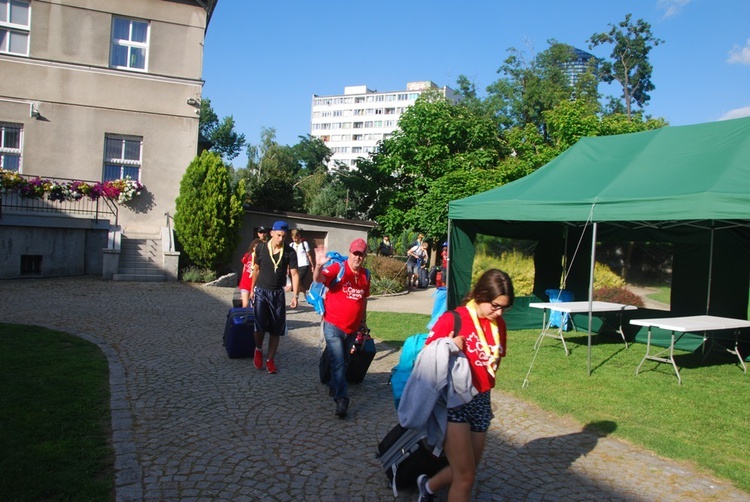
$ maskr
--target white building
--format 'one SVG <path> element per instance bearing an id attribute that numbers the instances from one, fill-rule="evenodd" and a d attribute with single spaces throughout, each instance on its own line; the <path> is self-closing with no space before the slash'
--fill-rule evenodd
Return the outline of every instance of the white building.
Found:
<path id="1" fill-rule="evenodd" d="M 332 152 L 331 167 L 337 161 L 351 167 L 356 166 L 356 159 L 367 156 L 377 150 L 377 146 L 380 141 L 389 137 L 397 127 L 400 116 L 424 92 L 429 89 L 437 90 L 454 103 L 460 101 L 461 96 L 447 86 L 440 88 L 431 81 L 408 82 L 406 90 L 400 91 L 379 92 L 368 89 L 366 85 L 346 86 L 343 95 L 321 96 L 313 95 L 311 111 L 311 136 L 322 139 Z"/>

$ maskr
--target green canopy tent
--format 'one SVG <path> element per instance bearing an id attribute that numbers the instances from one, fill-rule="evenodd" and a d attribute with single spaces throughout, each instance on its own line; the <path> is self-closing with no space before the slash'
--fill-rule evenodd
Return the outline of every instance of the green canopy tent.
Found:
<path id="1" fill-rule="evenodd" d="M 671 296 L 671 310 L 674 315 L 708 314 L 739 318 L 746 318 L 750 277 L 750 117 L 733 120 L 668 128 L 624 135 L 584 138 L 552 161 L 526 177 L 480 194 L 449 202 L 450 258 L 448 304 L 454 308 L 469 288 L 477 234 L 538 241 L 534 258 L 535 266 L 534 295 L 546 300 L 546 289 L 559 287 L 563 255 L 572 256 L 579 242 L 590 243 L 591 253 L 579 251 L 571 265 L 566 286 L 579 299 L 591 298 L 595 241 L 651 241 L 672 243 L 674 249 Z"/>

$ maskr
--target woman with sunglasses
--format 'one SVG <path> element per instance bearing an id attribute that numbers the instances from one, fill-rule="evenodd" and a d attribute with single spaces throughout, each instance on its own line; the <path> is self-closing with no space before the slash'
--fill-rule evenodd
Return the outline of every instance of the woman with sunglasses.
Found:
<path id="1" fill-rule="evenodd" d="M 434 492 L 449 486 L 448 500 L 452 502 L 470 500 L 477 469 L 482 456 L 486 440 L 486 433 L 493 415 L 491 410 L 490 391 L 495 385 L 495 375 L 502 357 L 506 356 L 506 325 L 501 315 L 512 306 L 514 299 L 513 283 L 507 273 L 493 268 L 485 272 L 465 298 L 461 306 L 455 309 L 461 319 L 460 333 L 454 333 L 454 317 L 449 311 L 438 319 L 426 341 L 426 345 L 439 338 L 450 337 L 470 361 L 472 382 L 478 394 L 469 402 L 459 407 L 448 409 L 448 420 L 443 448 L 450 464 L 430 478 L 422 474 L 417 481 L 421 502 L 434 500 Z"/>

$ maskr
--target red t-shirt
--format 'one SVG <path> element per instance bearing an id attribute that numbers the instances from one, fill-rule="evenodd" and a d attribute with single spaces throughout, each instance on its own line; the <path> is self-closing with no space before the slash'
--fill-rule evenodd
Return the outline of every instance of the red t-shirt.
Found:
<path id="1" fill-rule="evenodd" d="M 243 268 L 239 284 L 239 288 L 249 291 L 252 291 L 252 285 L 253 281 L 252 277 L 253 269 L 253 255 L 250 253 L 246 253 L 241 260 L 243 264 Z"/>
<path id="2" fill-rule="evenodd" d="M 473 384 L 479 393 L 491 390 L 495 385 L 495 379 L 487 370 L 489 357 L 482 347 L 482 343 L 476 332 L 475 325 L 466 307 L 461 306 L 455 309 L 459 314 L 461 319 L 461 327 L 458 334 L 464 337 L 465 342 L 463 351 L 470 363 Z M 426 341 L 426 345 L 438 338 L 447 337 L 454 328 L 454 316 L 449 312 L 445 312 L 434 325 Z M 504 357 L 506 353 L 507 332 L 504 320 L 500 316 L 497 320 L 500 348 L 500 358 Z M 488 344 L 493 345 L 497 342 L 492 337 L 491 324 L 487 318 L 479 318 L 480 325 Z"/>
<path id="3" fill-rule="evenodd" d="M 370 293 L 370 284 L 366 270 L 362 268 L 356 273 L 350 269 L 348 262 L 344 262 L 345 270 L 341 280 L 330 286 L 331 281 L 335 279 L 340 269 L 338 261 L 321 270 L 324 284 L 329 287 L 325 300 L 325 312 L 323 319 L 341 329 L 348 334 L 354 333 L 359 329 L 366 310 L 366 303 Z"/>

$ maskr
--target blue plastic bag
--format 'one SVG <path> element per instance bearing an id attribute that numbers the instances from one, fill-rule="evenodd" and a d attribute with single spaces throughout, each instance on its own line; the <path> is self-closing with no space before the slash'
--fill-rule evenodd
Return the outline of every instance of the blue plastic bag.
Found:
<path id="1" fill-rule="evenodd" d="M 549 327 L 561 327 L 564 331 L 568 331 L 573 328 L 570 314 L 559 311 L 551 310 Z M 574 293 L 568 290 L 553 289 L 549 289 L 544 292 L 548 295 L 550 303 L 565 302 L 569 302 L 574 300 Z"/>

